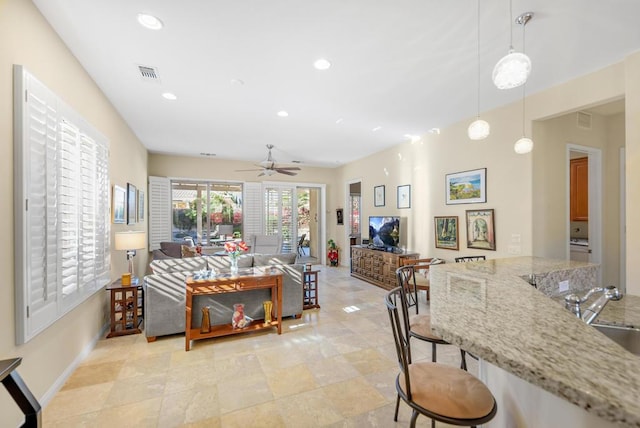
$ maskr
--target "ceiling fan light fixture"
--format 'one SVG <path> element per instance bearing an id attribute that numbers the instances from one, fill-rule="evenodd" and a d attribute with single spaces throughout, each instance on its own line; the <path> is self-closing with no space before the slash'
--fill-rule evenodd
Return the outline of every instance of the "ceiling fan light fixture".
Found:
<path id="1" fill-rule="evenodd" d="M 498 61 L 494 68 L 492 76 L 495 86 L 499 89 L 511 89 L 523 85 L 527 80 L 531 71 L 531 62 L 528 56 L 523 53 L 516 52 L 512 49 L 510 49 L 509 53 Z"/>
<path id="2" fill-rule="evenodd" d="M 482 140 L 488 137 L 490 133 L 490 127 L 489 123 L 485 121 L 478 118 L 469 125 L 468 130 L 468 135 L 471 140 Z"/>
<path id="3" fill-rule="evenodd" d="M 531 152 L 533 148 L 534 144 L 532 140 L 524 136 L 515 142 L 514 147 L 514 151 L 518 154 L 525 154 Z"/>

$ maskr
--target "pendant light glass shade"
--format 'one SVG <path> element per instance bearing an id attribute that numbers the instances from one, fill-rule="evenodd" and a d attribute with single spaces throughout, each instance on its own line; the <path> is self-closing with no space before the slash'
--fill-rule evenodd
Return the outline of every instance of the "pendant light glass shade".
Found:
<path id="1" fill-rule="evenodd" d="M 485 121 L 478 118 L 468 126 L 468 135 L 471 140 L 482 140 L 488 137 L 490 133 L 490 125 Z"/>
<path id="2" fill-rule="evenodd" d="M 514 151 L 518 154 L 525 154 L 531 152 L 534 144 L 532 140 L 528 138 L 524 137 L 521 137 L 514 145 Z"/>
<path id="3" fill-rule="evenodd" d="M 523 85 L 527 80 L 531 71 L 531 62 L 528 56 L 523 53 L 515 52 L 512 48 L 508 54 L 498 61 L 494 68 L 492 76 L 494 84 L 500 89 L 511 89 Z"/>

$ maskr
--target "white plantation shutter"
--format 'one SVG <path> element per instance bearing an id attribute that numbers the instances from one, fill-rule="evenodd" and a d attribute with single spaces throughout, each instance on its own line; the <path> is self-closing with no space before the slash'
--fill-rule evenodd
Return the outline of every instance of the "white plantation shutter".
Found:
<path id="1" fill-rule="evenodd" d="M 36 79 L 20 66 L 14 66 L 14 105 L 15 235 L 16 343 L 23 344 L 109 282 L 110 259 L 109 242 L 109 196 L 108 141 Z"/>
<path id="2" fill-rule="evenodd" d="M 264 215 L 263 204 L 262 183 L 249 182 L 243 184 L 243 235 L 246 239 L 253 235 L 260 235 L 265 234 L 263 224 Z"/>
<path id="3" fill-rule="evenodd" d="M 264 198 L 265 228 L 263 233 L 270 235 L 281 235 L 282 239 L 283 253 L 291 252 L 295 242 L 297 233 L 296 222 L 296 208 L 294 195 L 296 194 L 295 187 L 278 185 L 264 185 Z"/>
<path id="4" fill-rule="evenodd" d="M 149 235 L 149 252 L 160 248 L 160 243 L 172 241 L 171 231 L 172 223 L 171 184 L 169 178 L 163 177 L 157 177 L 149 176 L 149 207 L 148 211 Z"/>

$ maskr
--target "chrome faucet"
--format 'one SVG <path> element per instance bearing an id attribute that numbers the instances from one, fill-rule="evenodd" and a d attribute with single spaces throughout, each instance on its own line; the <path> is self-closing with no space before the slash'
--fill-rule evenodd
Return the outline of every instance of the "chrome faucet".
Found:
<path id="1" fill-rule="evenodd" d="M 615 286 L 608 286 L 606 287 L 597 287 L 590 290 L 587 294 L 582 297 L 575 294 L 572 294 L 565 296 L 565 307 L 586 323 L 591 324 L 598 316 L 610 299 L 616 301 L 622 299 L 623 295 Z M 581 308 L 581 304 L 587 301 L 594 293 L 603 293 L 600 297 L 583 312 Z"/>

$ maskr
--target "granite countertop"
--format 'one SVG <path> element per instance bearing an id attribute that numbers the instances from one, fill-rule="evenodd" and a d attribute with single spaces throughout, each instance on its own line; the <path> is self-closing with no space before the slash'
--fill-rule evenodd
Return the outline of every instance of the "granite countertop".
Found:
<path id="1" fill-rule="evenodd" d="M 559 302 L 559 291 L 548 286 L 535 288 L 523 279 L 532 273 L 543 279 L 560 278 L 564 275 L 571 275 L 571 292 L 581 281 L 586 289 L 593 287 L 597 265 L 566 260 L 556 260 L 528 257 L 519 257 L 467 263 L 444 264 L 431 267 L 431 313 L 433 330 L 447 341 L 513 374 L 603 418 L 627 426 L 640 427 L 640 359 L 577 318 Z M 640 326 L 640 296 L 625 296 L 620 302 L 610 302 L 600 315 L 599 320 L 620 324 Z"/>

